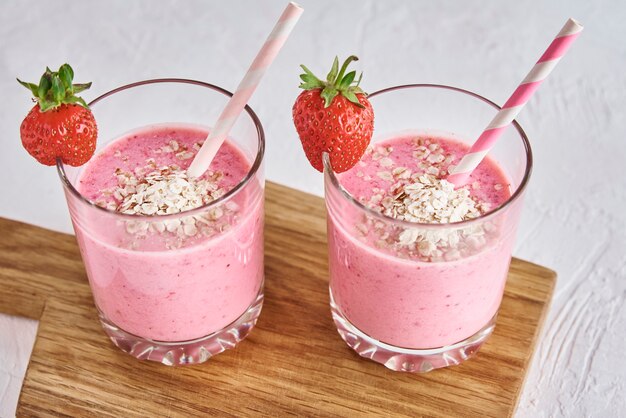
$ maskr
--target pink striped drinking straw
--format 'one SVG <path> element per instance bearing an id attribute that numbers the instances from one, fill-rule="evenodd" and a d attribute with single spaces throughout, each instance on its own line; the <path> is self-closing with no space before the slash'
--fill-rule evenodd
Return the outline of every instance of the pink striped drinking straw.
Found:
<path id="1" fill-rule="evenodd" d="M 223 110 L 211 131 L 189 167 L 188 172 L 188 177 L 200 177 L 209 167 L 211 162 L 217 153 L 223 142 L 255 90 L 264 74 L 275 58 L 302 14 L 303 10 L 297 3 L 290 2 L 287 6 L 257 55 L 231 98 Z"/>
<path id="2" fill-rule="evenodd" d="M 452 171 L 447 180 L 458 187 L 464 185 L 473 171 L 488 153 L 503 132 L 512 122 L 542 82 L 550 73 L 583 29 L 582 25 L 572 19 L 569 19 L 536 64 L 482 133 L 468 152 L 463 157 L 460 162 Z"/>

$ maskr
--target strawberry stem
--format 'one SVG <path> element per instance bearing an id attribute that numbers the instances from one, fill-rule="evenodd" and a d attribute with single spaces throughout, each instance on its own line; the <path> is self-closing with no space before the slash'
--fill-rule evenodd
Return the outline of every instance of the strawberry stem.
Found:
<path id="1" fill-rule="evenodd" d="M 92 83 L 72 84 L 74 72 L 70 65 L 66 63 L 61 66 L 57 72 L 53 72 L 47 67 L 38 84 L 24 82 L 18 79 L 17 80 L 20 84 L 29 89 L 39 104 L 40 110 L 43 112 L 53 109 L 63 104 L 77 104 L 87 108 L 87 104 L 82 98 L 74 95 L 88 89 Z"/>
<path id="2" fill-rule="evenodd" d="M 302 82 L 299 87 L 307 90 L 322 89 L 320 95 L 324 100 L 326 108 L 330 106 L 334 98 L 339 95 L 343 96 L 355 105 L 362 108 L 363 106 L 358 99 L 357 94 L 365 94 L 359 86 L 362 76 L 362 72 L 355 84 L 356 72 L 352 71 L 345 75 L 345 73 L 349 65 L 352 61 L 357 61 L 358 57 L 351 55 L 344 62 L 340 70 L 338 57 L 335 57 L 330 71 L 327 76 L 327 81 L 323 81 L 316 77 L 308 68 L 301 64 L 301 67 L 305 73 L 300 75 Z"/>
<path id="3" fill-rule="evenodd" d="M 335 81 L 335 83 L 342 81 L 345 72 L 349 64 L 353 61 L 358 61 L 358 57 L 351 55 L 346 60 L 343 64 L 339 73 Z"/>

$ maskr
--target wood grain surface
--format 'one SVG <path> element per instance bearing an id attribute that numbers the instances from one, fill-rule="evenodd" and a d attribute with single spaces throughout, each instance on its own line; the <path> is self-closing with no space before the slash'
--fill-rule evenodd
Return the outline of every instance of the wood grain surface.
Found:
<path id="1" fill-rule="evenodd" d="M 40 320 L 38 334 L 22 390 L 17 413 L 18 417 L 72 416 L 126 417 L 253 416 L 365 416 L 510 416 L 514 412 L 533 350 L 555 283 L 555 273 L 542 267 L 513 259 L 495 332 L 475 358 L 461 365 L 420 375 L 393 372 L 376 363 L 362 359 L 343 343 L 333 325 L 328 304 L 328 282 L 323 199 L 273 184 L 268 184 L 266 195 L 266 300 L 257 327 L 243 343 L 199 366 L 173 368 L 154 363 L 138 361 L 114 347 L 101 330 L 74 237 L 0 218 L 0 311 Z"/>

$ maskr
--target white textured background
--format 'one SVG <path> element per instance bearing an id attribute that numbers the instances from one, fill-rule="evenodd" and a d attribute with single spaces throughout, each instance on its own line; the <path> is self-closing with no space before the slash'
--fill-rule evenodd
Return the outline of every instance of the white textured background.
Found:
<path id="1" fill-rule="evenodd" d="M 306 163 L 291 123 L 290 108 L 296 95 L 300 62 L 324 76 L 334 55 L 357 54 L 361 59 L 357 66 L 365 70 L 364 87 L 369 91 L 397 84 L 417 82 L 445 83 L 471 89 L 502 104 L 570 15 L 587 27 L 573 48 L 525 109 L 520 119 L 533 144 L 536 163 L 515 255 L 552 268 L 559 273 L 557 289 L 545 329 L 527 381 L 517 415 L 521 417 L 562 416 L 626 417 L 626 302 L 626 6 L 623 0 L 425 2 L 421 1 L 301 1 L 306 13 L 250 103 L 264 123 L 268 141 L 267 179 L 321 195 L 323 178 Z M 93 89 L 84 95 L 88 100 L 116 86 L 141 79 L 166 76 L 201 79 L 233 90 L 286 2 L 282 1 L 58 1 L 50 2 L 3 0 L 0 6 L 0 130 L 2 137 L 0 156 L 0 215 L 68 232 L 71 228 L 60 186 L 53 169 L 37 165 L 19 146 L 18 124 L 31 106 L 27 92 L 14 81 L 15 76 L 36 82 L 46 64 L 55 69 L 66 60 L 76 68 L 77 82 L 94 81 Z M 13 417 L 20 386 L 35 335 L 36 322 L 0 315 L 0 417 Z"/>

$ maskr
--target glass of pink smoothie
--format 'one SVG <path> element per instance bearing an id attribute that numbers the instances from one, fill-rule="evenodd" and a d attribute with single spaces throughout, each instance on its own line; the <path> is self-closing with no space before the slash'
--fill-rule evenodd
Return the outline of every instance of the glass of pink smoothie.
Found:
<path id="1" fill-rule="evenodd" d="M 359 354 L 397 371 L 422 372 L 457 364 L 473 356 L 493 331 L 504 290 L 522 204 L 522 196 L 530 175 L 532 158 L 529 142 L 520 125 L 514 122 L 462 189 L 447 188 L 437 179 L 445 179 L 451 166 L 457 163 L 499 108 L 496 104 L 472 92 L 447 86 L 422 84 L 399 86 L 379 91 L 369 96 L 375 111 L 375 134 L 367 153 L 353 169 L 341 174 L 334 173 L 326 154 L 324 160 L 326 205 L 327 209 L 331 308 L 334 321 L 343 340 Z"/>
<path id="2" fill-rule="evenodd" d="M 73 225 L 102 326 L 115 345 L 136 358 L 157 361 L 167 365 L 200 364 L 214 355 L 236 346 L 254 327 L 262 307 L 264 274 L 263 239 L 264 176 L 263 171 L 264 135 L 260 121 L 249 106 L 240 116 L 207 172 L 197 180 L 186 179 L 184 173 L 211 128 L 206 124 L 215 121 L 231 95 L 227 90 L 202 82 L 178 79 L 160 79 L 135 83 L 112 90 L 90 103 L 99 128 L 98 148 L 89 163 L 77 168 L 58 163 L 58 171 L 63 183 Z"/>

